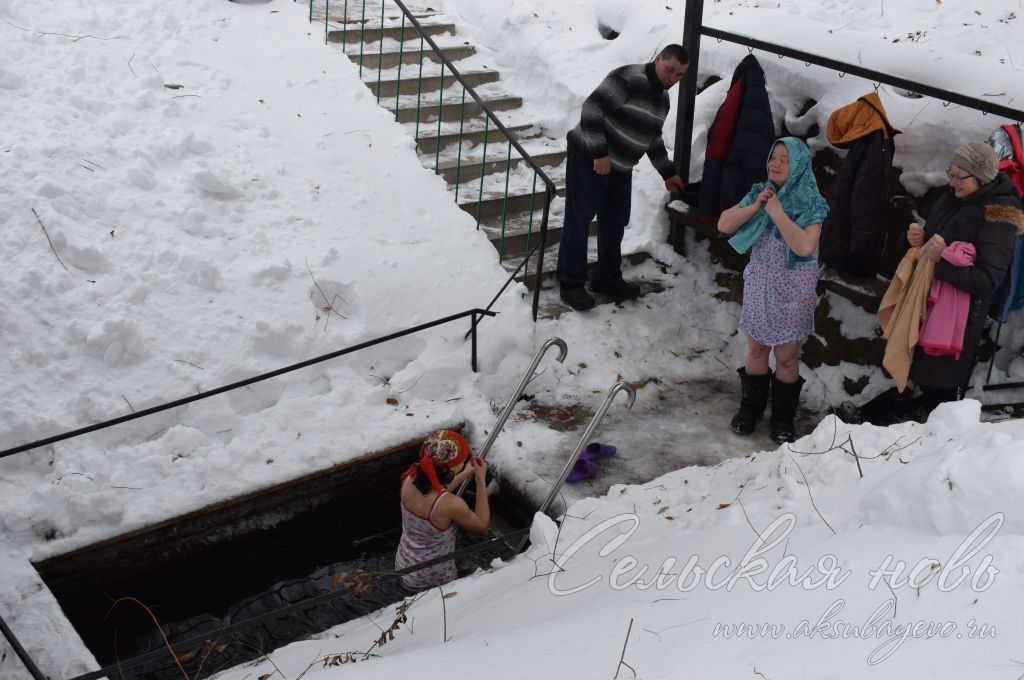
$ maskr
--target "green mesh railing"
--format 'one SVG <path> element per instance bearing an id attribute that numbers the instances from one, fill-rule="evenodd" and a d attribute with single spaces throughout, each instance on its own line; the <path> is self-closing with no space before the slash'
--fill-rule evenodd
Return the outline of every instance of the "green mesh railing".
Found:
<path id="1" fill-rule="evenodd" d="M 476 104 L 483 119 L 481 154 L 479 165 L 480 178 L 475 211 L 476 228 L 481 229 L 484 201 L 484 187 L 488 174 L 487 155 L 492 133 L 499 136 L 508 144 L 504 162 L 504 192 L 489 199 L 501 203 L 497 248 L 501 262 L 507 257 L 506 232 L 509 217 L 511 176 L 514 155 L 533 174 L 525 238 L 525 256 L 491 304 L 522 271 L 526 279 L 530 277 L 529 264 L 533 254 L 537 254 L 534 285 L 533 314 L 537 318 L 550 205 L 556 193 L 555 185 L 502 122 L 431 37 L 428 29 L 423 26 L 401 0 L 390 0 L 400 11 L 400 22 L 386 27 L 386 0 L 380 0 L 379 28 L 368 30 L 367 6 L 372 2 L 374 12 L 377 0 L 344 0 L 341 16 L 331 17 L 329 0 L 324 0 L 324 39 L 341 43 L 344 53 L 358 63 L 360 77 L 372 88 L 372 82 L 363 77 L 363 67 L 371 68 L 375 56 L 376 64 L 376 100 L 381 103 L 383 86 L 395 87 L 394 114 L 397 120 L 413 123 L 416 137 L 419 142 L 422 124 L 431 122 L 434 106 L 425 106 L 423 100 L 423 65 L 425 60 L 440 62 L 440 73 L 437 77 L 439 95 L 436 110 L 434 169 L 440 173 L 444 118 L 458 113 L 458 133 L 451 135 L 447 146 L 455 146 L 455 200 L 458 201 L 464 167 L 463 150 L 473 145 L 465 143 L 466 136 L 480 131 L 466 132 L 467 92 Z M 402 67 L 407 57 L 405 46 L 407 38 L 419 35 L 418 56 L 408 55 L 412 64 L 418 63 L 418 70 L 404 82 L 415 82 L 415 114 L 408 113 L 413 106 L 410 100 L 402 107 Z M 382 74 L 395 52 L 385 52 L 384 41 L 392 37 L 397 38 L 397 79 L 384 82 Z M 542 210 L 539 227 L 534 228 L 538 178 L 544 187 Z M 358 53 L 348 51 L 349 31 L 354 31 L 353 23 L 358 23 Z M 445 99 L 446 70 L 451 88 L 461 87 L 461 97 Z M 367 32 L 379 42 L 375 55 L 365 53 Z M 314 0 L 309 0 L 309 14 L 311 23 L 314 16 Z M 350 4 L 358 19 L 349 19 Z M 501 161 L 492 160 L 492 166 L 500 167 Z M 414 30 L 407 33 L 407 23 Z"/>

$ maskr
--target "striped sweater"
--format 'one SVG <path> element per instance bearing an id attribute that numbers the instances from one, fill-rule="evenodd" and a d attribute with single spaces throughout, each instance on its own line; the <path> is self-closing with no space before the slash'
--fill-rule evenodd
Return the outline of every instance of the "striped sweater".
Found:
<path id="1" fill-rule="evenodd" d="M 677 174 L 667 152 L 662 135 L 662 127 L 670 107 L 668 93 L 657 78 L 653 63 L 622 66 L 612 71 L 583 103 L 580 123 L 568 133 L 568 141 L 578 151 L 593 159 L 610 156 L 613 170 L 620 172 L 630 172 L 645 152 L 660 175 L 667 179 Z"/>

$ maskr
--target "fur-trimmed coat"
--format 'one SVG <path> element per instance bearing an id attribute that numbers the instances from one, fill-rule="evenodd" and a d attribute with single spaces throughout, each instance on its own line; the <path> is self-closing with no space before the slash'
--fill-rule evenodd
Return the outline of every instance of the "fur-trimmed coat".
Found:
<path id="1" fill-rule="evenodd" d="M 1016 234 L 1024 234 L 1024 209 L 1009 178 L 1000 173 L 995 180 L 963 199 L 957 199 L 951 189 L 938 200 L 930 212 L 925 227 L 925 239 L 939 233 L 947 244 L 957 241 L 971 243 L 977 252 L 974 266 L 958 267 L 941 260 L 935 267 L 935 278 L 948 283 L 971 296 L 970 309 L 960 358 L 930 356 L 918 348 L 915 353 L 909 377 L 919 386 L 940 389 L 950 389 L 966 387 L 975 363 L 976 351 L 985 326 L 989 303 L 995 290 L 999 287 L 1011 262 Z"/>

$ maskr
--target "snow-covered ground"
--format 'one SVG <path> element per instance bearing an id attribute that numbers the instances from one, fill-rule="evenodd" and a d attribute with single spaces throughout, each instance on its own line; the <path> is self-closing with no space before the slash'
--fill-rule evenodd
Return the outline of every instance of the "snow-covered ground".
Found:
<path id="1" fill-rule="evenodd" d="M 416 155 L 411 135 L 385 112 L 299 4 L 182 0 L 173 3 L 0 0 L 0 339 L 0 449 L 204 390 L 486 303 L 506 278 L 490 244 Z M 758 445 L 703 426 L 725 413 L 665 409 L 664 420 L 632 433 L 627 413 L 609 417 L 621 450 L 634 449 L 627 485 L 572 505 L 560 532 L 540 517 L 528 556 L 448 586 L 446 643 L 436 590 L 410 607 L 416 635 L 403 626 L 371 662 L 308 671 L 362 676 L 439 675 L 455 660 L 498 677 L 612 677 L 621 653 L 639 677 L 1017 677 L 1024 673 L 1021 623 L 1024 462 L 1020 422 L 980 423 L 976 401 L 943 407 L 926 425 L 848 427 L 829 418 L 790 451 L 755 452 Z M 524 288 L 511 288 L 480 328 L 481 373 L 470 373 L 465 323 L 446 326 L 200 403 L 0 461 L 0 612 L 47 674 L 64 678 L 96 667 L 30 563 L 420 435 L 435 423 L 462 420 L 479 443 L 543 340 L 558 335 L 570 345 L 565 364 L 548 363 L 529 389 L 541 403 L 596 405 L 616 379 L 644 382 L 637 405 L 656 404 L 661 387 L 733 381 L 745 348 L 736 305 L 714 300 L 716 267 L 701 250 L 682 260 L 667 245 L 661 181 L 644 160 L 635 175 L 632 222 L 624 246 L 656 257 L 628 274 L 663 278 L 670 288 L 635 303 L 531 323 Z M 775 5 L 729 0 L 706 4 L 707 23 L 851 60 L 1020 108 L 1024 91 L 1021 1 L 786 2 Z M 500 4 L 447 0 L 441 8 L 556 139 L 575 124 L 581 99 L 616 65 L 646 60 L 682 33 L 683 3 L 513 0 Z M 883 85 L 881 98 L 898 129 L 896 162 L 912 192 L 942 183 L 953 145 L 984 136 L 1002 121 L 928 99 L 908 99 Z M 869 89 L 872 84 L 763 54 L 776 120 L 802 132 Z M 558 467 L 575 443 L 527 420 L 512 419 L 491 454 L 495 470 L 526 487 Z M 380 632 L 364 619 L 272 656 L 287 678 L 296 678 L 318 656 L 365 650 Z M 887 385 L 877 369 L 844 364 L 810 371 L 805 401 L 818 410 L 842 397 L 842 378 L 871 375 L 870 392 Z M 716 575 L 692 576 L 689 588 L 620 586 L 647 564 L 646 582 L 670 556 L 681 570 L 691 556 Z M 787 536 L 766 554 L 767 570 L 718 585 L 769 525 Z M 1012 357 L 1024 340 L 1020 315 L 1002 333 L 996 380 L 1024 379 L 1024 359 Z M 700 74 L 728 77 L 746 49 L 705 40 Z M 725 92 L 719 82 L 696 101 L 694 177 L 700 168 L 703 134 Z M 873 631 L 831 635 L 814 625 L 842 599 L 831 619 L 863 624 L 890 598 Z M 850 336 L 875 333 L 869 315 L 834 304 Z M 926 640 L 912 630 L 900 645 L 883 640 L 917 621 L 954 624 Z M 728 624 L 785 624 L 781 635 L 729 636 Z M 754 590 L 790 554 L 801 577 Z M 19 660 L 0 642 L 0 679 L 24 678 Z M 660 446 L 681 452 L 676 472 L 639 450 Z M 955 557 L 978 526 L 991 532 L 975 555 Z M 906 562 L 920 588 L 900 583 L 887 556 Z M 851 455 L 832 447 L 848 440 L 862 457 L 863 479 Z M 274 671 L 267 665 L 230 672 L 237 679 Z M 552 580 L 532 576 L 550 571 L 552 554 L 565 571 Z M 634 533 L 599 555 L 612 536 L 635 525 Z M 606 531 L 569 547 L 608 517 Z M 817 583 L 817 571 L 831 571 L 842 584 Z M 799 121 L 795 116 L 808 97 L 819 103 Z M 395 616 L 389 609 L 372 618 L 386 629 Z M 601 38 L 599 23 L 621 33 L 613 42 Z M 599 582 L 574 594 L 560 593 L 596 577 Z M 674 111 L 664 137 L 674 139 Z"/>

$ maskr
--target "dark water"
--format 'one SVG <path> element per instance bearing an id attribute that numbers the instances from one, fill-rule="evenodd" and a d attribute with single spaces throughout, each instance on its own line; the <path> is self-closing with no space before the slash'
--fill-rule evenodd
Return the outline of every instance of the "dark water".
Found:
<path id="1" fill-rule="evenodd" d="M 394 570 L 394 553 L 400 536 L 399 513 L 390 503 L 387 511 L 380 507 L 355 521 L 342 522 L 328 512 L 213 548 L 200 559 L 142 574 L 99 593 L 78 594 L 60 599 L 66 613 L 102 667 L 157 649 L 166 649 L 164 635 L 171 644 L 199 637 L 209 643 L 178 653 L 180 663 L 190 677 L 207 676 L 408 597 L 397 577 L 383 577 Z M 235 633 L 219 634 L 219 629 L 330 592 L 337 592 L 340 596 Z M 169 654 L 137 666 L 121 666 L 125 678 L 181 678 L 181 672 Z M 460 575 L 487 567 L 495 557 L 510 558 L 512 551 L 501 543 L 458 560 Z M 484 541 L 460 534 L 459 548 Z M 352 579 L 360 570 L 372 576 L 360 583 Z M 348 581 L 351 587 L 333 587 L 335 581 Z"/>

